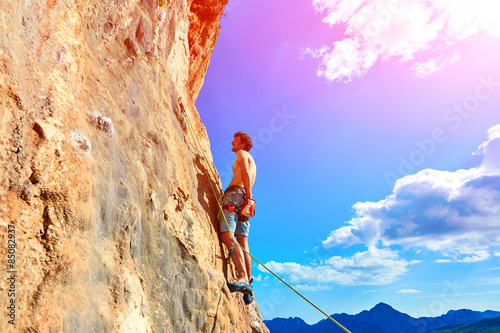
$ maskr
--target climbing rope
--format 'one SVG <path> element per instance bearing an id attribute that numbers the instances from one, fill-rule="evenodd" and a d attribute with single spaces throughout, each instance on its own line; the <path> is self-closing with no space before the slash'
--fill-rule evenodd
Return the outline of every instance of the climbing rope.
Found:
<path id="1" fill-rule="evenodd" d="M 211 177 L 214 174 L 209 174 L 207 167 L 205 165 L 206 162 L 211 170 L 210 165 L 206 156 L 203 150 L 197 136 L 194 128 L 184 108 L 181 98 L 179 96 L 179 104 L 181 108 L 181 111 L 187 123 L 195 142 L 195 146 L 199 156 L 200 150 L 203 157 L 204 158 L 200 158 L 203 167 L 206 175 L 209 181 L 210 186 L 217 200 L 216 199 L 220 212 L 221 212 L 228 229 L 230 231 L 229 225 L 226 218 L 222 208 L 221 204 L 217 198 L 221 195 L 217 193 L 212 183 Z M 244 252 L 247 254 L 270 273 L 303 299 L 316 309 L 346 332 L 351 333 L 351 332 L 317 306 L 296 290 L 276 274 L 272 270 L 267 267 L 251 254 L 242 247 L 236 240 L 233 234 L 231 232 L 230 234 L 233 240 L 231 251 L 232 251 L 235 244 Z"/>

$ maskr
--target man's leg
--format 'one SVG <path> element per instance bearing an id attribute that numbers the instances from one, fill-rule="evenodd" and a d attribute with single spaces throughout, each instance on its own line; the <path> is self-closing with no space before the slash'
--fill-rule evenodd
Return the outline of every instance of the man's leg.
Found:
<path id="1" fill-rule="evenodd" d="M 249 281 L 247 278 L 247 273 L 245 263 L 245 259 L 244 259 L 242 250 L 235 243 L 231 254 L 231 258 L 236 267 L 239 279 L 244 279 L 247 284 Z M 221 233 L 221 238 L 223 242 L 229 251 L 233 243 L 233 239 L 230 233 L 226 231 Z"/>
<path id="2" fill-rule="evenodd" d="M 240 234 L 236 235 L 238 243 L 242 246 L 242 248 L 246 250 L 248 253 L 244 252 L 240 250 L 243 253 L 244 263 L 246 270 L 247 277 L 247 281 L 249 284 L 252 274 L 252 260 L 251 255 L 247 254 L 250 253 L 249 249 L 248 238 L 247 236 L 239 235 Z"/>

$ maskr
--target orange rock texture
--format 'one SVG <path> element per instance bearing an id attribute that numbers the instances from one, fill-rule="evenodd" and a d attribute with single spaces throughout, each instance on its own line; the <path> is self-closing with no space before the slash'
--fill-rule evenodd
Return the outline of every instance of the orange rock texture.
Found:
<path id="1" fill-rule="evenodd" d="M 256 303 L 246 306 L 238 293 L 230 294 L 224 282 L 234 279 L 234 268 L 224 264 L 225 252 L 218 237 L 217 204 L 202 166 L 203 161 L 187 121 L 187 116 L 207 158 L 212 163 L 207 133 L 194 106 L 219 32 L 219 19 L 228 0 L 116 0 L 110 1 L 74 0 L 0 0 L 0 214 L 0 332 L 269 332 L 261 320 Z M 220 187 L 216 173 L 211 179 Z"/>

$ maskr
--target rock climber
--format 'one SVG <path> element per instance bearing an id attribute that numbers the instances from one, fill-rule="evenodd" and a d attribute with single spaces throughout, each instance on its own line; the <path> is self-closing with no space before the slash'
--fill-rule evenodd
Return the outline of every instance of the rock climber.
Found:
<path id="1" fill-rule="evenodd" d="M 238 291 L 244 294 L 243 298 L 246 304 L 250 304 L 253 300 L 253 291 L 251 285 L 251 273 L 252 267 L 251 256 L 240 249 L 241 248 L 233 243 L 237 241 L 245 251 L 249 252 L 248 236 L 250 227 L 249 218 L 242 213 L 246 210 L 248 212 L 248 205 L 254 204 L 252 193 L 252 188 L 255 182 L 256 176 L 256 166 L 253 158 L 249 152 L 252 147 L 252 140 L 250 136 L 241 132 L 236 132 L 232 144 L 232 151 L 236 153 L 236 160 L 233 166 L 233 178 L 224 193 L 223 210 L 224 216 L 220 220 L 221 239 L 230 252 L 229 256 L 231 257 L 236 268 L 239 279 L 237 283 L 226 283 L 231 292 Z M 237 238 L 233 241 L 233 236 Z M 245 214 L 251 216 L 254 214 Z"/>

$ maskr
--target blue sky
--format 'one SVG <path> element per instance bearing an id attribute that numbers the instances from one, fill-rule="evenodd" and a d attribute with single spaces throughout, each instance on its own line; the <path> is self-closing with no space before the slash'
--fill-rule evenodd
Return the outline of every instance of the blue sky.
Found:
<path id="1" fill-rule="evenodd" d="M 500 24 L 495 16 L 500 5 L 491 0 L 447 2 L 442 0 L 410 1 L 274 0 L 231 0 L 221 21 L 221 32 L 196 106 L 207 129 L 215 164 L 224 188 L 228 185 L 235 156 L 231 151 L 232 135 L 238 131 L 248 132 L 254 139 L 253 154 L 258 167 L 257 180 L 253 191 L 257 201 L 257 214 L 251 221 L 250 247 L 253 254 L 328 313 L 358 313 L 382 301 L 413 316 L 437 316 L 451 309 L 500 310 L 500 245 L 500 126 L 500 42 Z M 311 324 L 323 319 L 322 315 L 266 272 L 254 265 L 256 299 L 264 319 L 299 316 Z"/>

